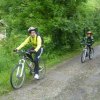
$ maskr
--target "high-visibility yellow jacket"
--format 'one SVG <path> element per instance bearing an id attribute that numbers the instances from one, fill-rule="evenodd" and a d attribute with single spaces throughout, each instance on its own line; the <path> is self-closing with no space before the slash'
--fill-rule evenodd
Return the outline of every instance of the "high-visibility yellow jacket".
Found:
<path id="1" fill-rule="evenodd" d="M 20 46 L 15 49 L 19 50 L 25 46 L 25 45 L 30 44 L 36 49 L 33 49 L 37 52 L 41 47 L 42 45 L 42 41 L 40 36 L 36 35 L 33 37 L 29 36 Z"/>

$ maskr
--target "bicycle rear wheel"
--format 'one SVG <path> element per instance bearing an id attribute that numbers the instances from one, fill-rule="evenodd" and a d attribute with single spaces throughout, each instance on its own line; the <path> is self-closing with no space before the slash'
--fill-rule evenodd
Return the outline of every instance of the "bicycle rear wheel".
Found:
<path id="1" fill-rule="evenodd" d="M 84 49 L 81 55 L 81 62 L 84 63 L 86 59 L 86 51 Z"/>
<path id="2" fill-rule="evenodd" d="M 40 79 L 44 78 L 46 73 L 45 61 L 41 59 L 39 61 L 39 73 Z"/>
<path id="3" fill-rule="evenodd" d="M 15 89 L 21 88 L 24 82 L 25 78 L 25 71 L 24 69 L 21 76 L 22 66 L 23 65 L 19 64 L 15 66 L 12 71 L 10 76 L 10 80 L 11 86 Z M 19 73 L 18 71 L 19 69 Z"/>
<path id="4" fill-rule="evenodd" d="M 94 49 L 92 47 L 91 50 L 89 52 L 89 59 L 91 60 L 93 58 L 94 54 Z"/>

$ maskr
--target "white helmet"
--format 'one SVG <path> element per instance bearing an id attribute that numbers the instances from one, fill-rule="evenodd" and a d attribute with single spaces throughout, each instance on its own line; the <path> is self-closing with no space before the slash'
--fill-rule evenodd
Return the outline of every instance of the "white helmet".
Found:
<path id="1" fill-rule="evenodd" d="M 88 31 L 87 34 L 91 34 L 92 36 L 92 32 L 90 31 Z"/>
<path id="2" fill-rule="evenodd" d="M 31 31 L 36 31 L 36 28 L 34 27 L 30 27 L 28 30 L 29 34 Z"/>

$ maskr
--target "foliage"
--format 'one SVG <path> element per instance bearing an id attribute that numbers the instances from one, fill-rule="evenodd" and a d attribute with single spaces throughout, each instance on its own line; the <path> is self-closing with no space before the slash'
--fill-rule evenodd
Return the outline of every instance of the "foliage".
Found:
<path id="1" fill-rule="evenodd" d="M 9 27 L 8 30 L 9 35 L 10 34 L 15 33 L 26 33 L 28 27 L 33 26 L 39 27 L 39 31 L 46 36 L 51 35 L 52 42 L 54 42 L 54 47 L 58 47 L 58 45 L 61 46 L 65 46 L 67 45 L 72 48 L 75 46 L 71 43 L 71 41 L 75 42 L 75 37 L 74 39 L 72 35 L 74 34 L 74 33 L 76 29 L 70 29 L 72 28 L 68 26 L 74 25 L 72 27 L 74 28 L 75 25 L 71 24 L 72 23 L 70 19 L 74 16 L 77 10 L 77 8 L 82 2 L 86 2 L 86 0 L 51 0 L 43 0 L 45 1 L 37 0 L 33 0 L 35 1 L 29 0 L 21 0 L 23 1 L 15 0 L 17 1 L 9 0 L 11 1 L 7 0 L 6 1 L 2 1 L 0 7 L 1 5 L 1 12 L 3 13 L 1 18 L 5 19 Z M 10 12 L 10 16 L 9 14 Z M 75 34 L 74 36 L 76 36 Z M 63 38 L 64 37 L 66 38 Z"/>

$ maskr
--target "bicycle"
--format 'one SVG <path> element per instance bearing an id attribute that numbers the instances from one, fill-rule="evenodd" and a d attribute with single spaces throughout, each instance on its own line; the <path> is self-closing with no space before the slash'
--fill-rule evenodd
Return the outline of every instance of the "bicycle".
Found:
<path id="1" fill-rule="evenodd" d="M 85 44 L 86 46 L 83 50 L 81 54 L 81 61 L 83 64 L 86 60 L 86 56 L 87 57 L 91 60 L 93 58 L 94 54 L 94 49 L 89 45 L 91 44 Z"/>
<path id="2" fill-rule="evenodd" d="M 25 70 L 26 66 L 28 67 L 30 74 L 34 75 L 34 63 L 32 63 L 30 59 L 27 55 L 27 52 L 22 50 L 17 52 L 16 52 L 21 58 L 19 61 L 17 65 L 15 65 L 15 66 L 12 70 L 10 77 L 10 81 L 11 85 L 14 89 L 18 89 L 21 88 L 24 83 L 26 76 L 25 72 L 26 74 Z M 43 59 L 39 59 L 39 73 L 40 79 L 44 78 L 46 71 L 45 63 Z"/>

